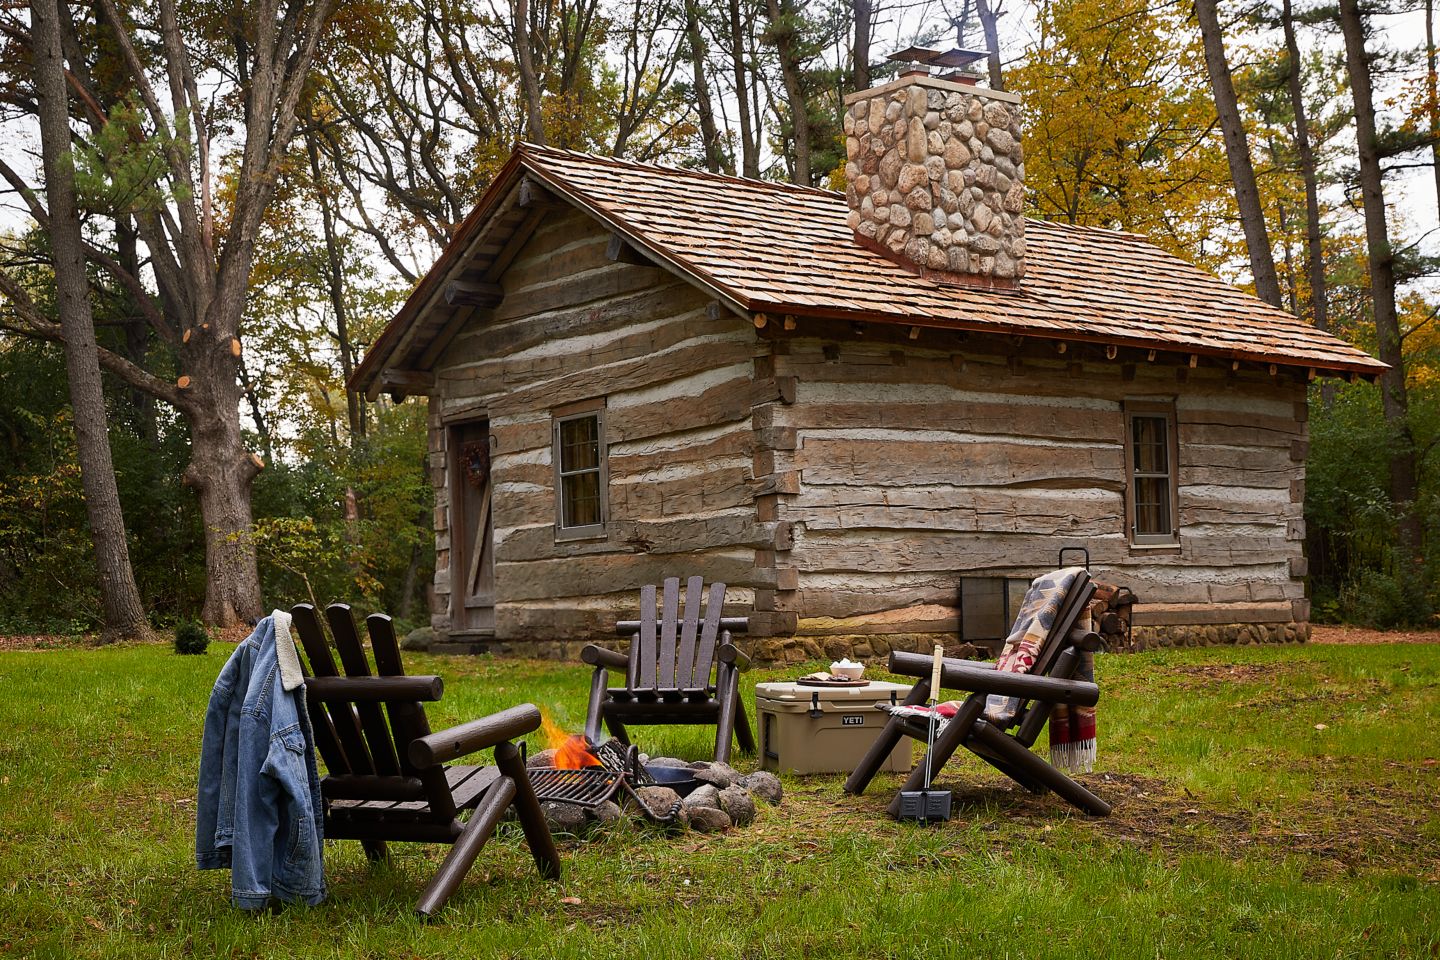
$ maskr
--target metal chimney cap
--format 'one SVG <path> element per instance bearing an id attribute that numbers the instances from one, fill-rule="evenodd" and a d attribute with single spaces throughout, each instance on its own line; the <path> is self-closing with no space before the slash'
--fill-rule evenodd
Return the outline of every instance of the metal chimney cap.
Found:
<path id="1" fill-rule="evenodd" d="M 890 61 L 919 63 L 944 69 L 960 69 L 990 56 L 989 51 L 954 48 L 944 52 L 926 48 L 913 46 L 892 54 L 886 58 Z"/>

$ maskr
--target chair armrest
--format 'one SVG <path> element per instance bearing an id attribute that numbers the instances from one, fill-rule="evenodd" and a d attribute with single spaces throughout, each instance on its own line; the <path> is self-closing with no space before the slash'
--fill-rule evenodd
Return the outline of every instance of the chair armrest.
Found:
<path id="1" fill-rule="evenodd" d="M 738 671 L 743 672 L 749 669 L 751 662 L 749 658 L 734 645 L 728 642 L 720 645 L 717 650 L 717 658 L 720 662 L 733 665 Z"/>
<path id="2" fill-rule="evenodd" d="M 581 658 L 583 662 L 596 666 L 619 670 L 627 669 L 630 661 L 626 655 L 594 644 L 588 644 L 581 650 Z"/>
<path id="3" fill-rule="evenodd" d="M 321 702 L 353 701 L 358 702 L 436 702 L 443 697 L 443 680 L 437 676 L 417 675 L 413 676 L 357 677 L 330 676 L 326 677 L 307 677 L 304 685 Z"/>
<path id="4" fill-rule="evenodd" d="M 528 703 L 515 706 L 481 718 L 412 741 L 408 749 L 408 756 L 414 767 L 422 769 L 491 747 L 538 729 L 541 723 L 541 716 L 537 707 Z"/>
<path id="5" fill-rule="evenodd" d="M 1099 688 L 1095 683 L 998 671 L 991 667 L 982 667 L 969 661 L 947 658 L 943 661 L 941 687 L 968 692 L 1014 696 L 1048 702 L 1092 706 L 1099 701 Z M 889 666 L 890 673 L 924 677 L 929 676 L 933 666 L 933 657 L 917 653 L 891 652 Z"/>

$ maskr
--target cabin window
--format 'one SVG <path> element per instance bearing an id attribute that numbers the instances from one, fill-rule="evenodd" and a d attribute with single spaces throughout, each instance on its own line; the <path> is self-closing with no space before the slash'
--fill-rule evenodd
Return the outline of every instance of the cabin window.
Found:
<path id="1" fill-rule="evenodd" d="M 1132 543 L 1136 545 L 1177 545 L 1176 442 L 1174 403 L 1126 402 L 1126 445 L 1128 493 L 1127 511 Z"/>
<path id="2" fill-rule="evenodd" d="M 559 413 L 554 417 L 553 450 L 557 506 L 556 525 L 557 538 L 568 539 L 605 536 L 607 475 L 603 406 L 591 405 L 589 409 Z"/>

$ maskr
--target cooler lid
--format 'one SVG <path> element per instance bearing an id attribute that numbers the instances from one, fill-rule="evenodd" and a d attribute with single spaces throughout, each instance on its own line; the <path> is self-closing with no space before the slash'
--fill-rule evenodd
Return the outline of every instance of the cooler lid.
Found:
<path id="1" fill-rule="evenodd" d="M 900 701 L 906 697 L 912 688 L 908 685 L 882 681 L 873 681 L 864 687 L 818 687 L 802 686 L 792 682 L 773 682 L 756 684 L 755 693 L 757 697 L 775 701 L 812 703 L 817 697 L 820 702 L 852 702 L 856 703 Z"/>

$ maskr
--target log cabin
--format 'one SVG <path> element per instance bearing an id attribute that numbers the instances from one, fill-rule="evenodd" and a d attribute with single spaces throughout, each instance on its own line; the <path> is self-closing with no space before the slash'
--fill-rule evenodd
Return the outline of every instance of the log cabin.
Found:
<path id="1" fill-rule="evenodd" d="M 1062 548 L 1085 548 L 1093 575 L 1136 591 L 1134 646 L 1307 639 L 1303 511 L 1308 383 L 1317 376 L 1375 377 L 1379 361 L 1132 234 L 1025 218 L 1021 105 L 1015 96 L 921 69 L 846 98 L 846 193 L 522 145 L 355 371 L 351 385 L 369 396 L 428 396 L 436 553 L 437 648 L 566 656 L 634 614 L 641 585 L 693 573 L 729 584 L 726 612 L 749 616 L 751 653 L 764 660 L 869 655 L 1002 635 L 1025 580 L 1056 565 Z"/>

